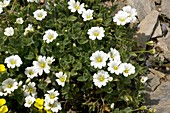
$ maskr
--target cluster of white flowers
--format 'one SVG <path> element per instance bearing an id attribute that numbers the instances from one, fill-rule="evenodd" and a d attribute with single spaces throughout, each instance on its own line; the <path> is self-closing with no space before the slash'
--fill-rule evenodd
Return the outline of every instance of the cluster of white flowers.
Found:
<path id="1" fill-rule="evenodd" d="M 6 63 L 8 68 L 11 68 L 20 67 L 23 62 L 22 62 L 21 58 L 17 55 L 14 55 L 7 57 L 4 62 L 5 63 Z"/>
<path id="2" fill-rule="evenodd" d="M 45 101 L 44 106 L 46 110 L 51 110 L 53 112 L 57 112 L 63 108 L 61 108 L 61 104 L 62 103 L 58 102 L 58 98 L 59 94 L 57 90 L 55 92 L 55 89 L 51 89 L 53 90 L 47 91 L 47 94 L 45 94 Z"/>
<path id="3" fill-rule="evenodd" d="M 25 70 L 25 74 L 26 74 L 28 78 L 33 79 L 33 78 L 38 76 L 39 74 L 41 76 L 43 74 L 43 70 L 45 73 L 50 73 L 50 66 L 49 65 L 53 63 L 55 60 L 53 57 L 47 57 L 46 59 L 46 56 L 40 56 L 42 55 L 38 56 L 38 61 L 33 61 L 33 66 L 29 67 L 28 66 Z"/>
<path id="4" fill-rule="evenodd" d="M 126 78 L 127 77 L 130 75 L 135 73 L 135 68 L 132 64 L 128 63 L 122 63 L 120 59 L 120 54 L 116 49 L 110 48 L 110 52 L 109 53 L 105 53 L 102 51 L 98 51 L 94 52 L 90 58 L 91 62 L 91 66 L 94 66 L 94 68 L 98 68 L 101 69 L 106 66 L 106 61 L 109 59 L 110 60 L 108 64 L 107 63 L 108 67 L 107 69 L 111 74 L 115 73 L 117 75 L 123 74 Z M 103 70 L 99 70 L 97 74 L 96 72 L 93 76 L 93 79 L 94 85 L 100 88 L 103 86 L 106 86 L 106 83 L 111 80 L 108 79 L 110 79 L 110 75 L 108 74 L 109 73 Z"/>
<path id="5" fill-rule="evenodd" d="M 80 15 L 81 13 L 84 21 L 85 21 L 93 19 L 93 14 L 94 10 L 88 9 L 86 10 L 84 7 L 84 3 L 80 4 L 80 2 L 79 1 L 71 0 L 68 2 L 69 7 L 68 5 L 68 9 L 72 10 L 70 11 L 72 12 L 76 12 L 77 11 Z"/>
<path id="6" fill-rule="evenodd" d="M 7 79 L 2 82 L 2 86 L 0 86 L 0 96 L 6 96 L 7 94 L 11 94 L 13 92 L 17 89 L 18 89 L 18 83 L 15 79 L 9 78 Z"/>
<path id="7" fill-rule="evenodd" d="M 36 91 L 35 82 L 30 82 L 27 84 L 23 85 L 24 96 L 29 96 L 36 97 L 37 93 Z"/>
<path id="8" fill-rule="evenodd" d="M 7 7 L 9 5 L 10 1 L 11 0 L 2 0 L 4 1 L 0 1 L 0 13 L 4 12 L 3 11 L 3 8 Z"/>
<path id="9" fill-rule="evenodd" d="M 118 13 L 113 17 L 113 21 L 117 23 L 117 25 L 124 25 L 128 23 L 133 23 L 137 20 L 136 19 L 137 14 L 136 9 L 135 9 L 130 6 L 126 6 L 121 9 L 123 10 L 118 11 Z"/>

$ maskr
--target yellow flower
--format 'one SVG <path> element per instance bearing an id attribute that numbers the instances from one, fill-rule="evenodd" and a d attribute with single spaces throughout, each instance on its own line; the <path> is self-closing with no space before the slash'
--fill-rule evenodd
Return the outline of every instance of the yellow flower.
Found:
<path id="1" fill-rule="evenodd" d="M 44 99 L 37 98 L 34 104 L 34 106 L 40 110 L 42 110 L 43 109 Z"/>
<path id="2" fill-rule="evenodd" d="M 6 100 L 2 98 L 1 100 L 0 98 L 0 106 L 3 106 L 6 102 Z M 1 112 L 0 111 L 0 113 L 1 113 Z"/>
<path id="3" fill-rule="evenodd" d="M 0 64 L 0 72 L 2 72 L 6 70 L 5 66 L 3 65 L 5 64 Z"/>
<path id="4" fill-rule="evenodd" d="M 8 107 L 5 105 L 0 108 L 0 113 L 6 113 L 8 111 Z"/>
<path id="5" fill-rule="evenodd" d="M 51 111 L 47 110 L 46 109 L 46 113 L 53 113 Z"/>

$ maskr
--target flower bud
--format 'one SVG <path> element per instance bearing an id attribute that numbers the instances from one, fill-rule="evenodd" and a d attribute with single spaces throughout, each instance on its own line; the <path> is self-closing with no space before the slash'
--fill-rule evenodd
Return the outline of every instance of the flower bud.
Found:
<path id="1" fill-rule="evenodd" d="M 19 81 L 18 85 L 19 87 L 22 86 L 23 82 L 21 81 Z"/>
<path id="2" fill-rule="evenodd" d="M 113 102 L 110 106 L 111 109 L 114 109 L 115 104 Z"/>
<path id="3" fill-rule="evenodd" d="M 95 21 L 100 22 L 104 21 L 103 20 L 103 18 L 99 18 Z"/>
<path id="4" fill-rule="evenodd" d="M 148 108 L 145 106 L 141 106 L 140 109 L 142 110 L 146 110 Z"/>
<path id="5" fill-rule="evenodd" d="M 149 53 L 154 54 L 156 53 L 155 49 L 151 49 L 150 51 L 149 49 Z"/>
<path id="6" fill-rule="evenodd" d="M 109 79 L 110 83 L 113 79 L 113 77 L 109 77 L 108 81 Z"/>
<path id="7" fill-rule="evenodd" d="M 140 80 L 141 83 L 145 83 L 148 79 L 148 77 L 142 76 Z"/>
<path id="8" fill-rule="evenodd" d="M 155 45 L 154 44 L 154 42 L 153 41 L 149 41 L 145 43 L 148 45 L 151 46 Z"/>
<path id="9" fill-rule="evenodd" d="M 29 77 L 26 81 L 26 83 L 29 83 L 31 80 Z"/>

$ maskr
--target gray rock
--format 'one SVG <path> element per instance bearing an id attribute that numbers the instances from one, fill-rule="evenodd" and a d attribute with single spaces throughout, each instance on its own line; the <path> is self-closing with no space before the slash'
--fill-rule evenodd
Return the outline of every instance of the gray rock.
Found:
<path id="1" fill-rule="evenodd" d="M 151 73 L 147 75 L 149 76 L 148 77 L 147 86 L 146 86 L 150 91 L 154 91 L 160 84 L 160 80 L 159 77 Z"/>
<path id="2" fill-rule="evenodd" d="M 170 1 L 168 0 L 162 0 L 161 5 L 162 14 L 166 15 L 170 20 Z"/>
<path id="3" fill-rule="evenodd" d="M 153 0 L 127 0 L 127 4 L 131 5 L 133 7 L 137 10 L 138 16 L 139 21 L 142 21 L 145 17 L 147 15 L 154 9 L 155 9 L 155 5 Z"/>
<path id="4" fill-rule="evenodd" d="M 139 27 L 139 30 L 137 32 L 137 36 L 134 36 L 137 38 L 135 38 L 141 45 L 141 46 L 145 48 L 146 46 L 146 44 L 145 44 L 150 38 L 153 33 L 153 31 L 155 27 L 155 26 L 157 23 L 159 12 L 155 10 L 154 10 L 150 12 L 141 22 L 138 27 Z"/>
<path id="5" fill-rule="evenodd" d="M 154 0 L 157 4 L 161 4 L 161 1 L 163 0 Z"/>
<path id="6" fill-rule="evenodd" d="M 169 27 L 167 35 L 165 37 L 165 43 L 166 43 L 169 50 L 170 50 L 170 29 Z M 170 11 L 170 10 L 169 9 L 169 11 Z"/>
<path id="7" fill-rule="evenodd" d="M 157 25 L 153 34 L 152 37 L 153 38 L 161 37 L 162 35 L 162 30 L 160 25 L 160 21 L 158 21 Z"/>
<path id="8" fill-rule="evenodd" d="M 165 74 L 157 70 L 153 69 L 149 69 L 150 73 L 151 71 L 152 73 L 160 78 L 164 78 L 165 76 Z"/>
<path id="9" fill-rule="evenodd" d="M 160 84 L 157 89 L 153 92 L 147 92 L 146 99 L 147 99 L 146 101 L 146 105 L 149 107 L 156 109 L 156 113 L 169 113 L 170 105 L 170 82 L 163 82 L 162 84 L 161 82 L 161 86 Z"/>

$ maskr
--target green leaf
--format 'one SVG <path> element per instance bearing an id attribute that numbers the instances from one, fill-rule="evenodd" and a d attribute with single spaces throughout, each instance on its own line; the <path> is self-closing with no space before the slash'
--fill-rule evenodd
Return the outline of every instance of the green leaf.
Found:
<path id="1" fill-rule="evenodd" d="M 67 20 L 68 21 L 74 21 L 78 18 L 77 17 L 72 15 L 68 17 Z"/>
<path id="2" fill-rule="evenodd" d="M 28 52 L 30 53 L 26 56 L 24 56 L 25 59 L 30 60 L 34 59 L 35 56 L 33 52 Z"/>
<path id="3" fill-rule="evenodd" d="M 48 84 L 47 83 L 42 81 L 42 83 L 41 81 L 38 85 L 38 89 L 39 88 L 43 90 L 47 87 Z"/>
<path id="4" fill-rule="evenodd" d="M 88 77 L 86 76 L 81 76 L 77 78 L 77 82 L 78 81 L 84 82 L 87 81 Z"/>

